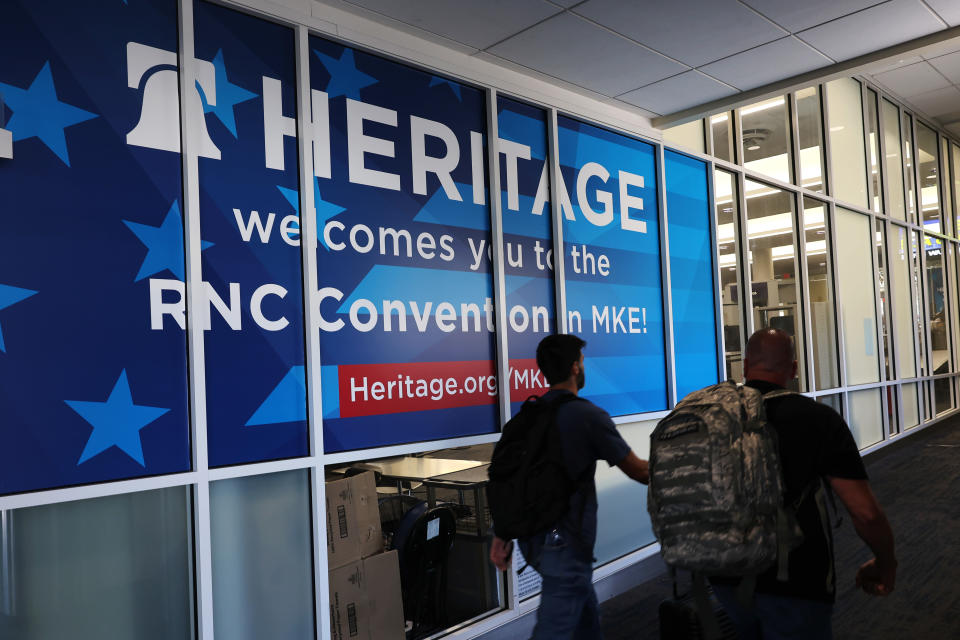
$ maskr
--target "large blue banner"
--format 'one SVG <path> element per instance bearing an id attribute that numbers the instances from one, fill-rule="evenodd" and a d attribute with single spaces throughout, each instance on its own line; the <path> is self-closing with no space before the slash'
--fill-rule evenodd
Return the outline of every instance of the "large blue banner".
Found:
<path id="1" fill-rule="evenodd" d="M 498 126 L 499 132 L 501 205 L 504 239 L 504 258 L 512 412 L 516 412 L 529 395 L 542 393 L 548 385 L 536 366 L 535 355 L 537 345 L 542 338 L 555 331 L 555 300 L 551 214 L 547 152 L 546 113 L 542 110 L 501 96 L 498 100 Z"/>
<path id="2" fill-rule="evenodd" d="M 159 300 L 156 279 L 184 281 L 184 260 L 176 64 L 177 33 L 175 0 L 100 1 L 12 0 L 4 1 L 0 29 L 0 87 L 8 117 L 0 119 L 13 136 L 13 159 L 0 160 L 0 461 L 0 494 L 189 470 L 190 456 L 187 402 L 186 350 L 182 312 L 162 322 L 151 313 L 151 301 Z M 176 303 L 179 292 L 165 293 L 164 302 Z"/>
<path id="3" fill-rule="evenodd" d="M 293 30 L 206 2 L 198 2 L 195 11 L 196 54 L 198 69 L 197 89 L 205 114 L 205 134 L 198 139 L 203 280 L 209 303 L 200 316 L 205 327 L 206 406 L 210 465 L 215 466 L 306 455 L 310 452 L 306 416 L 305 369 L 296 128 L 296 62 Z"/>
<path id="4" fill-rule="evenodd" d="M 486 171 L 484 94 L 477 89 L 318 38 L 310 38 L 310 71 L 319 245 L 317 249 L 325 452 L 494 432 L 497 426 L 489 220 Z"/>
<path id="5" fill-rule="evenodd" d="M 706 163 L 666 149 L 664 159 L 671 274 L 671 294 L 677 393 L 678 401 L 690 392 L 718 382 L 718 357 L 716 327 L 715 272 Z"/>
<path id="6" fill-rule="evenodd" d="M 568 330 L 587 340 L 586 385 L 582 393 L 614 416 L 666 409 L 667 405 L 657 185 L 655 146 L 562 116 L 558 120 L 559 160 L 563 184 L 560 195 L 563 220 L 564 259 Z"/>

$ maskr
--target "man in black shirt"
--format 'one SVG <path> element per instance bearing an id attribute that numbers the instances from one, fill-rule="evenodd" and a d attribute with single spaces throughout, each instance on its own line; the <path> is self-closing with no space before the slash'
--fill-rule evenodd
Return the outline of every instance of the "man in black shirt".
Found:
<path id="1" fill-rule="evenodd" d="M 754 608 L 745 610 L 737 601 L 734 584 L 727 580 L 713 578 L 715 594 L 737 624 L 743 639 L 802 638 L 809 640 L 833 638 L 830 621 L 835 594 L 833 546 L 829 517 L 822 495 L 813 490 L 824 481 L 845 506 L 861 539 L 873 550 L 875 557 L 859 568 L 856 584 L 870 595 L 887 595 L 893 590 L 897 565 L 891 528 L 871 489 L 856 443 L 842 417 L 829 407 L 799 394 L 788 394 L 771 398 L 766 403 L 768 424 L 776 431 L 785 485 L 785 505 L 797 505 L 797 519 L 803 534 L 803 543 L 790 553 L 788 582 L 776 581 L 776 566 L 758 578 Z M 755 333 L 748 342 L 744 360 L 746 384 L 764 393 L 784 388 L 796 374 L 797 366 L 790 337 L 781 330 L 765 329 Z"/>
<path id="2" fill-rule="evenodd" d="M 634 454 L 620 435 L 608 413 L 584 398 L 558 405 L 555 426 L 556 436 L 560 439 L 565 468 L 577 486 L 566 513 L 557 525 L 545 533 L 520 541 L 525 558 L 542 576 L 542 588 L 536 626 L 531 640 L 598 640 L 602 638 L 597 600 L 592 581 L 593 552 L 597 527 L 597 499 L 594 478 L 597 460 L 604 460 L 611 466 L 617 466 L 632 479 L 645 484 L 648 479 L 648 464 Z M 542 400 L 549 402 L 568 394 L 576 396 L 585 383 L 583 349 L 586 343 L 577 336 L 561 334 L 545 337 L 537 347 L 537 363 L 551 387 Z M 494 537 L 490 554 L 491 561 L 502 571 L 508 568 L 513 543 Z"/>

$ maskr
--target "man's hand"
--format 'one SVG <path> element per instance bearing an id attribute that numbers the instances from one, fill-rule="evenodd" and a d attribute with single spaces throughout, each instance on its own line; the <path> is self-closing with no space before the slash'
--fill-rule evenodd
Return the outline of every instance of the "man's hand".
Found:
<path id="1" fill-rule="evenodd" d="M 871 559 L 860 567 L 856 576 L 856 585 L 869 595 L 885 596 L 890 594 L 894 590 L 896 567 L 887 567 L 882 569 L 877 563 L 876 559 Z"/>
<path id="2" fill-rule="evenodd" d="M 490 552 L 490 560 L 499 570 L 504 571 L 510 567 L 510 558 L 512 553 L 513 545 L 513 541 L 506 541 L 494 536 L 492 540 Z"/>

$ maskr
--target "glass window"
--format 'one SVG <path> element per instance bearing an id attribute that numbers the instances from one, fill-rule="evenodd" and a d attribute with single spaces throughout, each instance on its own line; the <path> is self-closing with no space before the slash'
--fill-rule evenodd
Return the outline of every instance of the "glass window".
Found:
<path id="1" fill-rule="evenodd" d="M 913 324 L 917 339 L 920 369 L 920 375 L 928 375 L 926 352 L 926 335 L 924 317 L 923 294 L 923 278 L 920 251 L 920 234 L 916 231 L 911 231 L 911 272 L 913 303 Z"/>
<path id="2" fill-rule="evenodd" d="M 911 378 L 916 376 L 915 339 L 913 323 L 911 283 L 911 257 L 909 231 L 903 227 L 892 225 L 892 239 L 891 264 L 890 269 L 893 317 L 896 335 L 897 357 L 900 378 Z"/>
<path id="3" fill-rule="evenodd" d="M 710 132 L 712 137 L 713 147 L 713 155 L 718 158 L 730 162 L 734 162 L 734 139 L 732 131 L 730 112 L 713 115 L 709 118 L 710 124 Z"/>
<path id="4" fill-rule="evenodd" d="M 598 505 L 598 522 L 602 523 L 598 530 L 595 550 L 596 564 L 600 566 L 656 541 L 648 518 L 623 518 L 625 509 L 645 514 L 647 493 L 645 488 L 627 477 L 617 468 L 602 464 L 597 466 L 596 481 Z M 635 453 L 643 459 L 648 459 L 650 435 L 657 424 L 656 419 L 619 426 L 619 431 Z"/>
<path id="5" fill-rule="evenodd" d="M 832 179 L 832 193 L 836 197 L 864 208 L 868 207 L 861 86 L 858 81 L 848 78 L 842 78 L 829 82 L 826 86 L 826 101 L 829 118 L 829 132 Z"/>
<path id="6" fill-rule="evenodd" d="M 784 182 L 791 182 L 790 124 L 788 105 L 784 95 L 745 107 L 740 110 L 742 147 L 745 167 Z"/>
<path id="7" fill-rule="evenodd" d="M 887 418 L 888 434 L 892 435 L 898 433 L 899 429 L 898 402 L 898 395 L 897 388 L 893 386 L 884 387 L 887 401 Z"/>
<path id="8" fill-rule="evenodd" d="M 934 396 L 935 404 L 935 415 L 939 415 L 951 409 L 955 406 L 954 397 L 954 378 L 938 378 L 933 381 Z"/>
<path id="9" fill-rule="evenodd" d="M 740 284 L 739 217 L 739 198 L 736 178 L 733 174 L 720 170 L 715 170 L 715 197 L 717 224 L 717 233 L 725 356 L 726 379 L 737 381 L 743 380 L 742 351 L 746 338 L 743 317 L 743 298 L 740 294 L 742 288 Z"/>
<path id="10" fill-rule="evenodd" d="M 903 405 L 904 429 L 908 429 L 918 426 L 920 422 L 918 395 L 918 383 L 902 384 L 902 399 Z"/>
<path id="11" fill-rule="evenodd" d="M 874 388 L 849 392 L 849 404 L 850 414 L 848 423 L 858 447 L 862 449 L 883 440 L 883 420 L 880 389 Z"/>
<path id="12" fill-rule="evenodd" d="M 179 487 L 0 512 L 0 594 L 9 589 L 8 597 L 0 601 L 0 637 L 20 640 L 130 638 L 149 640 L 190 640 L 193 636 L 192 541 L 189 488 Z"/>
<path id="13" fill-rule="evenodd" d="M 883 124 L 884 146 L 887 187 L 887 201 L 890 207 L 889 212 L 892 217 L 901 220 L 906 220 L 906 213 L 904 196 L 903 167 L 901 160 L 900 120 L 898 107 L 884 98 L 881 109 Z"/>
<path id="14" fill-rule="evenodd" d="M 307 470 L 296 470 L 213 482 L 210 487 L 211 542 L 213 577 L 214 626 L 217 636 L 240 640 L 252 640 L 271 637 L 306 640 L 314 637 L 312 549 L 310 519 L 310 493 Z"/>
<path id="15" fill-rule="evenodd" d="M 949 334 L 950 318 L 943 255 L 943 243 L 937 236 L 924 235 L 924 247 L 926 255 L 926 291 L 927 309 L 929 316 L 929 327 L 931 358 L 931 373 L 935 374 L 948 373 L 951 363 Z"/>
<path id="16" fill-rule="evenodd" d="M 957 292 L 955 287 L 956 279 L 951 280 L 951 274 L 955 279 L 958 273 L 957 252 L 954 242 L 945 242 L 948 256 L 947 277 L 947 282 L 948 292 L 952 294 L 950 299 L 955 299 Z M 957 372 L 956 364 L 959 354 L 955 345 L 960 344 L 960 312 L 948 313 L 951 320 L 950 324 L 952 328 L 951 340 L 953 355 L 954 357 L 949 359 L 949 372 Z"/>
<path id="17" fill-rule="evenodd" d="M 940 156 L 940 167 L 942 167 L 942 179 L 944 202 L 942 214 L 943 226 L 943 233 L 949 235 L 954 233 L 953 226 L 953 202 L 952 185 L 950 167 L 950 141 L 945 137 L 941 137 Z"/>
<path id="18" fill-rule="evenodd" d="M 681 240 L 671 244 L 669 259 L 671 277 L 670 284 L 670 297 L 672 312 L 676 392 L 677 398 L 683 398 L 689 393 L 717 382 L 719 374 L 717 339 L 716 280 L 713 240 L 710 226 L 712 222 L 708 190 L 710 178 L 706 162 L 666 149 L 664 157 L 665 191 L 667 208 L 670 213 L 667 220 L 669 237 Z"/>
<path id="19" fill-rule="evenodd" d="M 798 143 L 800 158 L 800 185 L 808 189 L 819 192 L 824 192 L 823 175 L 823 143 L 821 105 L 819 88 L 815 86 L 796 92 L 796 99 L 798 122 Z"/>
<path id="20" fill-rule="evenodd" d="M 820 396 L 815 397 L 817 401 L 833 408 L 836 412 L 842 416 L 844 414 L 843 405 L 843 394 L 838 393 Z"/>
<path id="21" fill-rule="evenodd" d="M 937 135 L 934 131 L 925 125 L 917 122 L 917 137 L 921 215 L 921 223 L 926 231 L 940 232 L 941 228 L 939 200 L 939 169 Z"/>
<path id="22" fill-rule="evenodd" d="M 872 197 L 871 202 L 872 210 L 878 213 L 883 211 L 880 167 L 879 162 L 879 126 L 877 108 L 877 94 L 874 90 L 867 88 L 867 138 L 869 154 L 869 165 L 870 185 Z"/>
<path id="23" fill-rule="evenodd" d="M 903 113 L 903 148 L 904 164 L 906 180 L 906 193 L 908 220 L 911 222 L 916 222 L 916 201 L 914 195 L 915 177 L 914 173 L 913 160 L 914 156 L 913 149 L 912 118 L 909 114 Z"/>
<path id="24" fill-rule="evenodd" d="M 952 184 L 953 200 L 957 205 L 957 212 L 955 218 L 955 234 L 960 236 L 960 146 L 951 143 L 951 154 L 952 176 L 953 180 Z"/>
<path id="25" fill-rule="evenodd" d="M 705 153 L 704 134 L 704 127 L 702 118 L 684 124 L 668 128 L 663 130 L 663 139 L 665 143 L 678 146 L 701 153 Z"/>
<path id="26" fill-rule="evenodd" d="M 883 220 L 875 219 L 875 235 L 876 257 L 878 272 L 877 288 L 880 299 L 880 322 L 883 352 L 882 354 L 885 374 L 885 379 L 893 379 L 891 348 L 890 321 L 890 302 L 888 294 L 888 276 L 886 266 L 886 232 Z"/>
<path id="27" fill-rule="evenodd" d="M 751 285 L 751 305 L 755 329 L 768 327 L 782 329 L 794 338 L 798 361 L 798 380 L 792 381 L 791 388 L 805 391 L 803 334 L 800 309 L 800 299 L 797 275 L 795 215 L 793 194 L 748 179 L 746 183 L 747 223 Z"/>
<path id="28" fill-rule="evenodd" d="M 810 305 L 811 333 L 813 352 L 814 378 L 816 389 L 821 390 L 839 386 L 836 323 L 830 256 L 830 230 L 827 220 L 825 204 L 812 198 L 803 197 L 803 216 Z"/>
<path id="29" fill-rule="evenodd" d="M 874 237 L 871 220 L 869 216 L 837 207 L 836 212 L 837 244 L 843 249 L 837 254 L 837 275 L 840 286 L 840 313 L 843 336 L 846 385 L 853 385 L 879 381 L 877 345 L 876 315 L 873 267 Z"/>

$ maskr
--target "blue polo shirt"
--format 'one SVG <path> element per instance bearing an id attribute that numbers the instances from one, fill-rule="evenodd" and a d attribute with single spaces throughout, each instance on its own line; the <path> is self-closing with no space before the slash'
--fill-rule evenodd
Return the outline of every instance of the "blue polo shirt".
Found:
<path id="1" fill-rule="evenodd" d="M 609 414 L 586 399 L 579 398 L 559 405 L 555 428 L 561 443 L 564 461 L 568 474 L 577 484 L 577 489 L 571 497 L 569 509 L 559 525 L 566 539 L 577 546 L 587 560 L 592 560 L 597 528 L 597 499 L 595 482 L 596 462 L 604 459 L 611 467 L 622 462 L 631 450 L 629 446 L 619 433 Z M 548 402 L 572 393 L 564 390 L 550 390 L 542 398 Z"/>

